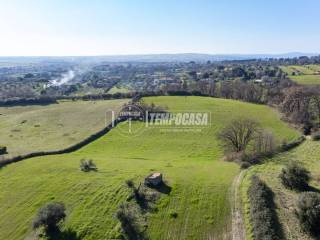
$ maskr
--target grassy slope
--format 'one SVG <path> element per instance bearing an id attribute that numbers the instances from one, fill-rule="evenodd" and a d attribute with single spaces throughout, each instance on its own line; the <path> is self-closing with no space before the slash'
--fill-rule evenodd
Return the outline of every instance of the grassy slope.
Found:
<path id="1" fill-rule="evenodd" d="M 111 122 L 111 119 L 106 119 L 106 111 L 110 109 L 117 109 L 128 100 L 111 100 L 109 101 L 79 101 L 75 102 L 69 101 L 60 102 L 59 104 L 53 104 L 46 106 L 36 106 L 0 107 L 0 135 L 1 133 L 0 143 L 8 147 L 9 155 L 7 157 L 36 151 L 47 150 L 55 150 L 63 148 L 78 142 L 78 141 L 103 128 L 107 122 Z"/>
<path id="2" fill-rule="evenodd" d="M 314 65 L 298 66 L 292 65 L 294 66 L 282 66 L 281 68 L 284 72 L 288 73 L 289 77 L 289 78 L 298 83 L 304 85 L 316 85 L 320 84 L 320 75 L 318 74 L 320 71 L 320 65 Z M 293 75 L 293 72 L 301 72 L 299 73 L 303 75 Z"/>
<path id="3" fill-rule="evenodd" d="M 298 83 L 298 84 L 307 85 L 319 85 L 320 83 L 320 75 L 302 75 L 298 76 L 290 76 L 290 80 L 291 79 Z"/>
<path id="4" fill-rule="evenodd" d="M 250 175 L 258 174 L 272 189 L 275 193 L 275 198 L 277 206 L 277 210 L 280 221 L 283 227 L 284 232 L 287 239 L 313 239 L 302 233 L 294 213 L 295 205 L 298 195 L 296 192 L 285 189 L 280 182 L 278 177 L 283 167 L 291 160 L 298 161 L 305 165 L 311 172 L 313 177 L 312 186 L 320 190 L 320 163 L 319 159 L 320 153 L 320 142 L 315 142 L 308 139 L 306 142 L 294 150 L 277 156 L 268 163 L 250 168 L 242 184 L 242 194 L 246 211 L 246 222 L 248 239 L 253 239 L 248 215 L 249 207 L 248 199 L 246 194 L 249 184 Z"/>
<path id="5" fill-rule="evenodd" d="M 229 239 L 227 234 L 230 230 L 230 207 L 228 199 L 231 184 L 235 175 L 239 172 L 238 165 L 221 161 L 222 153 L 214 134 L 231 119 L 241 116 L 249 116 L 257 119 L 263 117 L 263 125 L 274 130 L 278 136 L 285 137 L 291 139 L 297 136 L 296 132 L 290 129 L 282 122 L 278 118 L 277 114 L 266 106 L 256 105 L 229 100 L 195 97 L 153 97 L 146 101 L 168 106 L 171 110 L 212 111 L 213 123 L 210 129 L 199 133 L 190 132 L 184 133 L 161 132 L 157 129 L 149 129 L 137 137 L 124 137 L 115 129 L 105 136 L 76 152 L 69 154 L 30 159 L 16 164 L 9 165 L 0 171 L 0 180 L 1 184 L 0 195 L 0 239 L 20 239 L 29 234 L 31 222 L 38 208 L 48 201 L 62 201 L 66 204 L 68 211 L 66 227 L 75 231 L 86 239 L 110 239 L 115 233 L 117 222 L 113 216 L 119 204 L 124 201 L 128 193 L 124 185 L 124 180 L 132 178 L 137 182 L 152 171 L 161 171 L 172 188 L 170 196 L 163 196 L 159 202 L 159 211 L 150 215 L 148 231 L 152 239 L 214 239 Z M 98 173 L 83 173 L 79 171 L 79 159 L 86 157 L 93 159 L 99 168 Z M 170 219 L 169 214 L 172 210 L 178 213 L 178 219 Z M 136 126 L 143 123 L 135 123 Z"/>
<path id="6" fill-rule="evenodd" d="M 126 93 L 130 92 L 130 90 L 124 87 L 120 86 L 121 87 L 115 86 L 111 88 L 108 92 L 108 94 L 122 93 Z"/>

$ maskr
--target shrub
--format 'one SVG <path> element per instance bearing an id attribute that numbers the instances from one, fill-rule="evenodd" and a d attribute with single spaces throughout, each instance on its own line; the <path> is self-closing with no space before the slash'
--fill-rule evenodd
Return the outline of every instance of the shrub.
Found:
<path id="1" fill-rule="evenodd" d="M 252 165 L 259 164 L 261 163 L 263 159 L 261 158 L 262 157 L 254 153 L 247 153 L 243 155 L 242 162 L 246 162 Z"/>
<path id="2" fill-rule="evenodd" d="M 313 133 L 312 132 L 311 138 L 312 136 L 312 140 L 317 141 L 319 141 L 320 139 L 320 131 L 318 131 Z"/>
<path id="3" fill-rule="evenodd" d="M 239 162 L 243 161 L 244 157 L 245 159 L 246 154 L 243 152 L 229 152 L 231 153 L 227 153 L 224 157 L 224 160 L 228 162 Z"/>
<path id="4" fill-rule="evenodd" d="M 129 204 L 121 204 L 119 207 L 118 211 L 116 213 L 116 218 L 120 221 L 121 225 L 122 232 L 124 236 L 124 239 L 133 240 L 141 240 L 146 238 L 145 235 L 145 228 L 141 223 L 141 219 L 138 218 L 140 214 L 134 206 Z"/>
<path id="5" fill-rule="evenodd" d="M 302 136 L 297 139 L 293 141 L 288 143 L 285 141 L 284 140 L 281 146 L 281 150 L 283 151 L 287 151 L 298 146 L 303 142 L 305 141 L 305 137 L 303 136 Z"/>
<path id="6" fill-rule="evenodd" d="M 126 182 L 125 182 L 128 188 L 132 189 L 135 188 L 134 182 L 131 180 L 126 180 Z"/>
<path id="7" fill-rule="evenodd" d="M 47 233 L 55 230 L 58 228 L 58 224 L 64 220 L 66 216 L 65 211 L 65 207 L 63 203 L 49 203 L 43 207 L 39 210 L 37 215 L 33 222 L 33 228 L 36 229 L 42 226 Z"/>
<path id="8" fill-rule="evenodd" d="M 296 213 L 300 223 L 303 230 L 313 235 L 319 236 L 320 234 L 320 227 L 319 229 L 320 221 L 320 195 L 319 193 L 311 192 L 303 192 L 305 193 L 301 193 L 298 199 Z"/>
<path id="9" fill-rule="evenodd" d="M 266 240 L 283 239 L 281 229 L 279 228 L 279 224 L 275 210 L 273 198 L 273 193 L 269 187 L 261 180 L 257 176 L 253 176 L 251 180 L 251 184 L 248 190 L 248 194 L 250 203 L 250 217 L 252 222 L 253 228 L 254 239 L 262 239 Z"/>
<path id="10" fill-rule="evenodd" d="M 87 172 L 92 171 L 96 171 L 97 169 L 96 165 L 94 164 L 92 160 L 88 159 L 90 160 L 81 159 L 83 160 L 80 160 L 80 167 L 81 171 Z"/>
<path id="11" fill-rule="evenodd" d="M 310 123 L 306 123 L 305 125 L 304 123 L 303 130 L 303 134 L 306 135 L 310 135 L 312 128 L 312 124 Z"/>
<path id="12" fill-rule="evenodd" d="M 296 163 L 291 163 L 286 167 L 282 169 L 282 171 L 279 176 L 283 185 L 287 188 L 294 190 L 304 190 L 308 188 L 308 183 L 310 179 L 310 173 L 304 167 L 300 166 Z"/>
<path id="13" fill-rule="evenodd" d="M 178 217 L 178 213 L 174 211 L 170 211 L 169 216 L 170 214 L 170 218 L 177 218 Z"/>
<path id="14" fill-rule="evenodd" d="M 242 170 L 243 169 L 246 169 L 250 167 L 252 165 L 248 162 L 242 162 L 240 166 Z"/>
<path id="15" fill-rule="evenodd" d="M 0 155 L 6 154 L 7 153 L 7 149 L 6 146 L 0 146 Z"/>
<path id="16" fill-rule="evenodd" d="M 128 196 L 127 201 L 134 199 L 138 205 L 142 207 L 146 207 L 147 201 L 146 197 L 146 193 L 141 189 L 141 185 L 140 184 L 138 188 L 133 184 L 135 183 L 131 180 L 127 180 L 126 183 L 127 187 L 133 192 Z"/>

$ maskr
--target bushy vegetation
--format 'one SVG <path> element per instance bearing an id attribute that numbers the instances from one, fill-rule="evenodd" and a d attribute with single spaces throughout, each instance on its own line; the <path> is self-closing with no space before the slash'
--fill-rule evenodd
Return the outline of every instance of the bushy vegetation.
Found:
<path id="1" fill-rule="evenodd" d="M 284 168 L 283 168 L 279 176 L 282 183 L 285 187 L 293 190 L 297 190 L 302 191 L 308 189 L 308 183 L 310 180 L 310 172 L 306 169 L 298 164 L 294 162 L 293 162 Z"/>
<path id="2" fill-rule="evenodd" d="M 300 223 L 303 230 L 311 234 L 312 235 L 319 236 L 320 234 L 320 227 L 319 229 L 320 223 L 320 195 L 319 193 L 311 192 L 303 192 L 305 193 L 301 193 L 298 199 L 297 204 L 297 208 L 296 213 Z"/>
<path id="3" fill-rule="evenodd" d="M 307 191 L 311 191 L 318 192 L 320 171 L 320 163 L 319 159 L 320 153 L 320 141 L 313 141 L 307 140 L 291 151 L 281 153 L 276 155 L 264 164 L 254 166 L 246 171 L 241 190 L 244 201 L 245 214 L 246 218 L 246 229 L 247 239 L 252 239 L 252 229 L 249 221 L 250 217 L 249 213 L 250 205 L 248 191 L 247 191 L 250 185 L 250 176 L 258 173 L 261 178 L 265 181 L 275 194 L 276 200 L 277 198 L 276 206 L 279 219 L 286 237 L 290 239 L 319 239 L 319 236 L 312 238 L 305 232 L 301 230 L 301 225 L 297 218 L 295 212 L 292 207 L 296 207 L 297 200 L 301 192 L 297 191 L 286 190 L 279 179 L 279 175 L 284 165 L 286 165 L 296 159 L 311 173 L 314 178 Z"/>
<path id="4" fill-rule="evenodd" d="M 121 225 L 122 233 L 122 237 L 127 240 L 142 240 L 147 239 L 145 232 L 146 229 L 145 220 L 136 206 L 129 203 L 125 203 L 120 205 L 118 210 L 116 213 L 116 217 L 119 221 Z"/>
<path id="5" fill-rule="evenodd" d="M 135 199 L 136 202 L 140 205 L 144 205 L 144 204 L 146 200 L 146 196 L 144 191 L 140 189 L 141 185 L 140 184 L 138 188 L 136 187 L 135 186 L 132 180 L 127 180 L 126 183 L 127 187 L 132 191 L 129 197 L 128 198 L 129 202 L 131 199 Z"/>
<path id="6" fill-rule="evenodd" d="M 38 212 L 38 213 L 33 222 L 33 228 L 36 229 L 40 227 L 43 227 L 46 233 L 49 233 L 57 230 L 59 226 L 58 225 L 65 219 L 66 215 L 65 211 L 65 207 L 63 203 L 50 203 L 42 207 Z"/>
<path id="7" fill-rule="evenodd" d="M 121 225 L 121 234 L 124 239 L 133 240 L 137 240 L 148 239 L 146 231 L 147 227 L 147 214 L 153 210 L 151 207 L 160 196 L 160 194 L 149 188 L 140 184 L 137 188 L 132 180 L 126 180 L 126 185 L 131 191 L 128 197 L 126 202 L 120 205 L 116 213 L 116 218 L 120 221 Z"/>
<path id="8" fill-rule="evenodd" d="M 280 110 L 284 113 L 288 120 L 296 124 L 301 125 L 304 130 L 305 135 L 309 135 L 312 129 L 317 127 L 320 123 L 320 87 L 293 86 L 293 87 L 287 88 L 283 90 L 283 98 L 280 105 Z"/>
<path id="9" fill-rule="evenodd" d="M 298 138 L 293 141 L 289 142 L 288 143 L 285 139 L 282 143 L 281 146 L 281 150 L 283 151 L 287 151 L 294 148 L 298 146 L 305 141 L 306 138 L 303 136 L 302 136 Z"/>
<path id="10" fill-rule="evenodd" d="M 248 162 L 242 162 L 240 166 L 242 170 L 243 169 L 246 169 L 250 167 L 252 165 Z"/>
<path id="11" fill-rule="evenodd" d="M 279 225 L 276 213 L 275 208 L 273 197 L 273 193 L 269 187 L 262 180 L 256 176 L 253 176 L 251 180 L 251 184 L 248 190 L 248 194 L 250 203 L 250 217 L 253 228 L 254 240 L 278 240 L 283 239 L 282 236 L 281 229 L 279 229 Z"/>
<path id="12" fill-rule="evenodd" d="M 265 130 L 261 128 L 259 123 L 252 119 L 246 118 L 238 119 L 231 122 L 224 128 L 219 132 L 218 137 L 223 144 L 226 154 L 225 160 L 230 161 L 234 161 L 242 163 L 256 164 L 261 162 L 263 158 L 267 157 L 271 157 L 274 153 L 278 151 L 277 142 L 276 138 L 272 132 Z M 242 164 L 242 168 L 246 168 L 250 165 L 246 164 Z"/>
<path id="13" fill-rule="evenodd" d="M 91 159 L 85 160 L 87 159 L 81 159 L 80 162 L 80 170 L 84 172 L 95 171 L 97 171 L 97 168 L 93 161 Z"/>
<path id="14" fill-rule="evenodd" d="M 7 152 L 7 147 L 5 146 L 0 146 L 0 155 L 6 154 Z"/>
<path id="15" fill-rule="evenodd" d="M 169 213 L 171 219 L 172 218 L 177 218 L 178 217 L 178 213 L 176 211 L 172 211 Z"/>
<path id="16" fill-rule="evenodd" d="M 311 138 L 312 136 L 312 140 L 317 141 L 319 141 L 320 139 L 320 131 L 315 131 L 317 132 L 312 133 Z"/>

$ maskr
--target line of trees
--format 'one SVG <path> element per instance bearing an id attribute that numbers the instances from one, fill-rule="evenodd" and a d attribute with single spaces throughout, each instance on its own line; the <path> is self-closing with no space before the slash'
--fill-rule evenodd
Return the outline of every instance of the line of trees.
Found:
<path id="1" fill-rule="evenodd" d="M 304 128 L 304 134 L 310 134 L 312 129 L 317 130 L 320 126 L 320 87 L 315 87 L 295 86 L 297 87 L 292 87 L 284 90 L 283 100 L 280 106 L 280 110 L 284 113 L 288 120 L 292 122 L 297 124 L 301 124 Z"/>

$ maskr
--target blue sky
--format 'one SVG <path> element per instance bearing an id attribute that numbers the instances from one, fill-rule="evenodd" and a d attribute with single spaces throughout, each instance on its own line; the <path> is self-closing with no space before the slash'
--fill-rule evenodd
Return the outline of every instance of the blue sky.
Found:
<path id="1" fill-rule="evenodd" d="M 219 0 L 103 0 L 0 0 L 0 56 L 14 56 L 83 55 L 147 54 L 152 53 L 178 53 L 189 52 L 219 54 L 246 53 L 280 53 L 296 51 L 307 52 L 320 52 L 320 19 L 319 15 L 320 5 L 320 0 Z"/>

